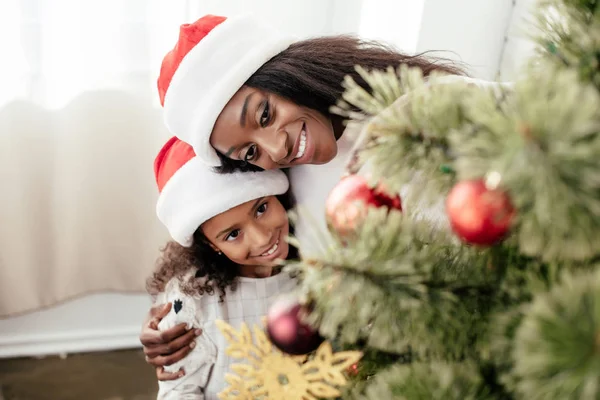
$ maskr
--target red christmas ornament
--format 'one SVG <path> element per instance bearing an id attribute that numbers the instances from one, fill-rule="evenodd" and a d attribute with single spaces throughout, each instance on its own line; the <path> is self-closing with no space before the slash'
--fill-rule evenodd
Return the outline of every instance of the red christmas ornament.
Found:
<path id="1" fill-rule="evenodd" d="M 360 371 L 359 368 L 359 364 L 357 363 L 353 363 L 355 364 L 350 365 L 347 370 L 348 374 L 353 377 L 358 375 Z"/>
<path id="2" fill-rule="evenodd" d="M 302 322 L 303 316 L 309 311 L 292 298 L 284 297 L 275 302 L 270 308 L 267 315 L 267 333 L 271 341 L 277 348 L 286 353 L 294 355 L 300 355 L 309 353 L 316 349 L 321 343 L 323 339 L 316 330 L 309 325 Z"/>
<path id="3" fill-rule="evenodd" d="M 326 214 L 328 221 L 339 234 L 343 235 L 354 230 L 363 217 L 367 207 L 385 207 L 402 211 L 401 199 L 399 195 L 392 195 L 388 194 L 384 186 L 381 184 L 374 188 L 370 187 L 366 178 L 359 175 L 351 175 L 343 178 L 333 189 L 330 193 L 326 201 Z"/>
<path id="4" fill-rule="evenodd" d="M 507 193 L 497 189 L 488 189 L 483 180 L 458 182 L 450 192 L 446 200 L 446 209 L 453 231 L 466 242 L 477 245 L 492 245 L 504 237 L 508 231 L 515 214 L 515 210 Z"/>

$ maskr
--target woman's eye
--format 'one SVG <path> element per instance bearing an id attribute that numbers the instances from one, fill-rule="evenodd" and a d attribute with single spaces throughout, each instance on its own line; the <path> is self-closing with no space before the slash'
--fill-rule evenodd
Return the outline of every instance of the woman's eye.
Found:
<path id="1" fill-rule="evenodd" d="M 236 240 L 240 233 L 240 231 L 236 229 L 236 230 L 231 231 L 226 237 L 225 240 L 227 241 L 231 241 Z"/>
<path id="2" fill-rule="evenodd" d="M 247 162 L 251 161 L 255 159 L 257 154 L 257 146 L 254 144 L 248 148 L 248 149 L 244 157 L 244 161 Z"/>
<path id="3" fill-rule="evenodd" d="M 263 214 L 267 211 L 268 205 L 267 207 L 267 203 L 263 203 L 258 207 L 256 211 L 258 217 L 259 216 Z"/>
<path id="4" fill-rule="evenodd" d="M 269 110 L 270 112 L 270 107 L 268 102 L 266 102 L 262 113 L 260 119 L 260 126 L 264 128 L 265 127 L 268 125 L 270 119 L 270 115 Z"/>

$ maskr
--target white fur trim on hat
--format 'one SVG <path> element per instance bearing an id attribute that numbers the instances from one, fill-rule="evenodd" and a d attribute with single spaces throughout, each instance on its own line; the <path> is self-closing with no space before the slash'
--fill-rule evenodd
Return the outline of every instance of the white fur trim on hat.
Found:
<path id="1" fill-rule="evenodd" d="M 209 142 L 210 136 L 216 120 L 225 106 L 231 98 L 242 86 L 252 74 L 271 58 L 287 48 L 295 41 L 295 37 L 283 33 L 266 24 L 262 24 L 249 16 L 229 18 L 215 27 L 197 44 L 193 47 L 183 59 L 174 74 L 164 98 L 164 117 L 166 126 L 180 139 L 192 145 L 196 154 L 202 161 L 211 166 L 220 166 L 221 162 L 216 152 Z"/>
<path id="2" fill-rule="evenodd" d="M 229 174 L 223 174 L 215 172 L 204 164 L 198 157 L 194 157 L 184 165 L 171 177 L 162 190 L 157 203 L 157 215 L 161 222 L 166 226 L 174 240 L 184 246 L 191 246 L 194 233 L 198 227 L 211 218 L 230 209 L 249 201 L 262 197 L 283 194 L 288 190 L 289 184 L 286 174 L 279 170 L 272 170 L 256 172 L 237 172 Z"/>

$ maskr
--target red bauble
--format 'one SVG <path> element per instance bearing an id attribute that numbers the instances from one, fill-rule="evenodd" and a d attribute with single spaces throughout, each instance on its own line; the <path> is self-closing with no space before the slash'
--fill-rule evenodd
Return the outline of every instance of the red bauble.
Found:
<path id="1" fill-rule="evenodd" d="M 502 239 L 509 230 L 515 213 L 514 208 L 507 193 L 500 190 L 489 190 L 482 179 L 457 183 L 450 192 L 446 200 L 446 209 L 453 231 L 467 243 L 479 245 L 491 245 Z"/>
<path id="2" fill-rule="evenodd" d="M 321 343 L 323 339 L 316 330 L 302 321 L 303 315 L 309 311 L 306 308 L 299 304 L 295 299 L 284 297 L 275 302 L 270 308 L 267 315 L 267 332 L 271 341 L 277 348 L 286 353 L 294 355 L 301 355 L 309 353 L 316 349 Z"/>
<path id="3" fill-rule="evenodd" d="M 326 212 L 327 220 L 339 234 L 343 235 L 354 230 L 363 217 L 367 207 L 385 207 L 402 211 L 401 199 L 399 195 L 391 195 L 387 193 L 385 187 L 381 184 L 374 188 L 370 187 L 366 178 L 359 175 L 351 175 L 343 178 L 333 189 L 330 193 L 326 201 Z"/>
<path id="4" fill-rule="evenodd" d="M 349 375 L 349 376 L 354 377 L 358 375 L 360 371 L 358 362 L 354 364 L 350 365 L 350 367 L 348 367 L 347 371 Z"/>

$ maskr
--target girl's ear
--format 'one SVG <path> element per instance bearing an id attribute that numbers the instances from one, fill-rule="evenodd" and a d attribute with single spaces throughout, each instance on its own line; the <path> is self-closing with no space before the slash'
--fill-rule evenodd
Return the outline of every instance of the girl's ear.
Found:
<path id="1" fill-rule="evenodd" d="M 211 249 L 217 253 L 221 254 L 221 253 L 220 249 L 215 246 L 206 236 L 202 235 L 201 237 L 202 242 L 209 245 Z M 199 230 L 202 228 L 200 227 L 197 229 Z"/>
<path id="2" fill-rule="evenodd" d="M 209 246 L 217 253 L 221 253 L 220 249 L 215 246 L 214 244 L 209 241 L 208 242 Z"/>

